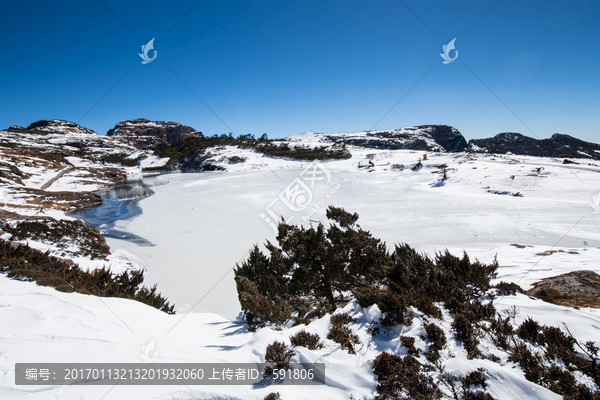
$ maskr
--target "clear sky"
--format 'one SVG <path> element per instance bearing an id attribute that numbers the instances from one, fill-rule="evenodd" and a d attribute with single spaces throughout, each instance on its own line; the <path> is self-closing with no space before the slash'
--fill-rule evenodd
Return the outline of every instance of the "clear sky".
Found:
<path id="1" fill-rule="evenodd" d="M 253 1 L 143 0 L 23 1 L 3 0 L 0 4 L 1 23 L 0 72 L 0 129 L 48 118 L 68 119 L 103 134 L 120 120 L 138 118 L 178 121 L 209 134 L 224 133 L 284 136 L 311 130 L 319 132 L 349 132 L 373 129 L 390 129 L 423 124 L 447 124 L 458 128 L 468 139 L 492 136 L 509 130 L 544 139 L 557 132 L 600 143 L 600 1 L 596 0 L 389 0 L 275 0 Z M 459 57 L 451 64 L 442 64 L 441 47 L 455 37 Z M 157 58 L 145 65 L 137 52 L 153 37 Z"/>

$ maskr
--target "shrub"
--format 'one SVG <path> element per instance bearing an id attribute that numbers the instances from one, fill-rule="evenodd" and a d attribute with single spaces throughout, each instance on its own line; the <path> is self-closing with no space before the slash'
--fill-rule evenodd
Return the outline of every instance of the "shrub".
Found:
<path id="1" fill-rule="evenodd" d="M 563 359 L 564 362 L 569 363 L 576 362 L 575 357 L 575 339 L 566 335 L 559 327 L 550 327 L 544 326 L 541 330 L 540 341 L 546 345 L 546 356 L 550 359 L 558 358 Z"/>
<path id="2" fill-rule="evenodd" d="M 446 393 L 447 396 L 459 400 L 494 400 L 491 395 L 480 389 L 478 387 L 485 389 L 487 386 L 483 368 L 480 368 L 463 377 L 452 374 L 445 373 L 441 376 L 441 380 L 445 385 L 449 389 L 450 393 Z"/>
<path id="3" fill-rule="evenodd" d="M 135 270 L 125 271 L 120 274 L 114 274 L 107 268 L 98 269 L 91 272 L 83 271 L 76 265 L 29 247 L 0 240 L 0 272 L 7 273 L 8 277 L 29 281 L 34 281 L 43 286 L 50 286 L 64 292 L 75 292 L 105 297 L 117 297 L 133 299 L 149 305 L 170 314 L 174 314 L 174 306 L 158 293 L 155 285 L 149 289 L 142 286 L 144 275 L 144 270 Z"/>
<path id="4" fill-rule="evenodd" d="M 227 160 L 229 164 L 233 164 L 242 163 L 246 161 L 246 158 L 233 155 L 235 156 L 228 157 Z"/>
<path id="5" fill-rule="evenodd" d="M 487 386 L 485 372 L 481 367 L 465 376 L 464 382 L 465 386 L 469 387 L 472 386 L 480 386 L 485 389 Z"/>
<path id="6" fill-rule="evenodd" d="M 565 400 L 600 400 L 600 391 L 596 391 L 592 392 L 588 387 L 582 384 L 575 385 L 575 388 L 573 394 L 565 396 L 564 397 Z"/>
<path id="7" fill-rule="evenodd" d="M 81 256 L 88 257 L 92 259 L 105 259 L 110 253 L 110 249 L 105 240 L 100 234 L 98 229 L 78 220 L 58 220 L 48 217 L 42 217 L 35 219 L 29 219 L 16 222 L 14 225 L 0 222 L 0 228 L 13 236 L 14 240 L 34 240 L 52 243 L 59 249 L 65 252 L 71 253 L 76 256 Z M 71 250 L 76 244 L 77 251 Z"/>
<path id="8" fill-rule="evenodd" d="M 268 156 L 285 158 L 289 158 L 297 160 L 305 160 L 309 161 L 318 160 L 345 159 L 351 158 L 351 153 L 346 149 L 345 145 L 338 146 L 334 146 L 330 149 L 324 146 L 316 147 L 312 148 L 303 146 L 297 146 L 291 147 L 286 143 L 278 145 L 270 143 L 266 144 L 255 145 L 253 149 Z"/>
<path id="9" fill-rule="evenodd" d="M 267 371 L 267 374 L 274 369 L 289 369 L 291 360 L 295 353 L 292 349 L 288 348 L 288 346 L 281 342 L 276 341 L 267 346 L 265 356 L 265 363 L 269 364 L 270 370 Z"/>
<path id="10" fill-rule="evenodd" d="M 555 365 L 545 368 L 542 381 L 543 386 L 544 386 L 558 394 L 569 395 L 573 395 L 576 391 L 576 385 L 577 383 L 575 377 L 570 373 Z"/>
<path id="11" fill-rule="evenodd" d="M 475 320 L 494 317 L 495 311 L 491 303 L 483 305 L 480 300 L 490 288 L 490 279 L 495 277 L 497 262 L 487 265 L 471 261 L 467 255 L 456 257 L 447 252 L 437 254 L 434 260 L 422 255 L 406 244 L 396 246 L 393 254 L 388 252 L 385 244 L 357 225 L 358 215 L 330 205 L 326 214 L 331 223 L 327 229 L 322 223 L 308 228 L 280 223 L 276 245 L 267 241 L 265 254 L 255 246 L 248 258 L 235 268 L 236 285 L 241 306 L 251 329 L 269 323 L 281 324 L 296 314 L 295 323 L 305 323 L 310 318 L 324 316 L 351 299 L 350 292 L 363 308 L 375 304 L 384 313 L 381 323 L 388 326 L 412 321 L 408 307 L 416 307 L 427 315 L 439 318 L 443 315 L 435 303 L 454 302 L 454 309 L 469 310 L 469 317 Z"/>
<path id="12" fill-rule="evenodd" d="M 511 282 L 509 283 L 502 281 L 495 285 L 494 284 L 494 288 L 498 290 L 498 295 L 505 296 L 510 295 L 514 295 L 517 293 L 524 293 L 524 291 L 518 284 Z"/>
<path id="13" fill-rule="evenodd" d="M 347 326 L 339 325 L 333 325 L 328 332 L 327 338 L 341 345 L 342 349 L 347 349 L 350 354 L 355 354 L 354 345 L 361 343 L 358 336 L 351 331 Z"/>
<path id="14" fill-rule="evenodd" d="M 538 322 L 529 317 L 521 323 L 516 332 L 519 337 L 524 340 L 529 341 L 536 344 L 540 340 L 541 328 Z"/>
<path id="15" fill-rule="evenodd" d="M 425 332 L 426 330 L 427 337 L 431 343 L 428 348 L 428 352 L 426 357 L 428 361 L 433 362 L 437 361 L 440 358 L 439 351 L 442 350 L 446 343 L 446 337 L 442 329 L 433 323 L 431 323 L 424 326 Z"/>
<path id="16" fill-rule="evenodd" d="M 481 318 L 496 315 L 492 305 L 479 306 L 477 301 L 490 289 L 490 279 L 494 277 L 498 262 L 489 265 L 485 265 L 478 262 L 471 262 L 466 254 L 461 258 L 452 255 L 448 252 L 437 254 L 436 258 L 432 260 L 418 253 L 412 248 L 405 244 L 396 247 L 391 256 L 391 264 L 378 290 L 372 287 L 355 289 L 355 293 L 361 306 L 365 306 L 374 301 L 385 314 L 382 324 L 391 325 L 407 322 L 408 313 L 406 308 L 412 305 L 431 317 L 441 318 L 441 312 L 434 302 L 454 303 L 453 308 L 459 309 L 468 306 L 473 307 L 476 315 Z"/>
<path id="17" fill-rule="evenodd" d="M 138 166 L 139 162 L 143 156 L 133 159 L 126 157 L 129 155 L 122 153 L 111 153 L 113 154 L 108 154 L 101 157 L 100 161 L 107 163 L 120 164 L 124 166 Z"/>
<path id="18" fill-rule="evenodd" d="M 474 324 L 463 312 L 455 315 L 452 327 L 455 333 L 456 339 L 461 341 L 464 347 L 467 352 L 468 358 L 473 358 L 478 357 L 480 353 L 477 347 L 479 342 Z"/>
<path id="19" fill-rule="evenodd" d="M 466 391 L 463 396 L 461 400 L 494 400 L 494 398 L 488 393 L 481 391 L 473 391 L 475 392 L 470 391 Z"/>
<path id="20" fill-rule="evenodd" d="M 421 161 L 420 159 L 416 164 L 411 167 L 411 170 L 414 171 L 419 171 L 423 166 L 422 162 Z"/>
<path id="21" fill-rule="evenodd" d="M 355 321 L 354 320 L 348 313 L 336 313 L 331 316 L 330 321 L 332 325 L 346 325 Z"/>
<path id="22" fill-rule="evenodd" d="M 269 393 L 266 397 L 265 395 L 264 400 L 281 400 L 281 397 L 279 393 L 277 392 L 271 392 L 273 393 Z"/>
<path id="23" fill-rule="evenodd" d="M 400 339 L 402 346 L 408 349 L 408 354 L 413 355 L 417 355 L 419 354 L 419 350 L 415 348 L 414 343 L 415 343 L 415 339 L 414 337 L 406 336 L 401 336 Z"/>
<path id="24" fill-rule="evenodd" d="M 381 352 L 373 362 L 373 373 L 377 375 L 378 383 L 377 388 L 378 394 L 377 399 L 402 399 L 406 398 L 415 399 L 442 399 L 442 393 L 435 383 L 432 378 L 422 372 L 422 365 L 413 357 L 409 355 L 401 357 L 385 352 Z"/>
<path id="25" fill-rule="evenodd" d="M 539 384 L 541 383 L 541 379 L 544 373 L 543 361 L 539 356 L 535 355 L 523 344 L 518 344 L 510 349 L 508 360 L 518 363 L 523 371 L 526 379 L 532 382 Z"/>
<path id="26" fill-rule="evenodd" d="M 495 345 L 500 348 L 506 350 L 510 347 L 509 338 L 514 332 L 513 327 L 509 321 L 509 317 L 504 319 L 497 317 L 491 321 L 490 327 L 490 331 L 492 339 Z"/>
<path id="27" fill-rule="evenodd" d="M 281 157 L 302 160 L 315 160 L 346 159 L 350 158 L 351 154 L 344 145 L 335 145 L 329 148 L 323 146 L 314 148 L 301 146 L 290 147 L 288 143 L 274 144 L 263 135 L 258 140 L 250 135 L 241 135 L 236 138 L 229 135 L 215 136 L 210 137 L 200 136 L 191 137 L 171 144 L 160 144 L 154 148 L 155 154 L 161 157 L 167 157 L 171 159 L 163 169 L 170 170 L 176 169 L 187 170 L 210 170 L 219 168 L 209 162 L 211 148 L 228 145 L 251 149 L 271 157 Z M 242 162 L 241 157 L 232 155 L 230 163 Z"/>
<path id="28" fill-rule="evenodd" d="M 251 252 L 249 258 L 235 269 L 235 276 L 239 299 L 249 325 L 259 325 L 266 322 L 283 323 L 295 312 L 299 313 L 296 323 L 304 323 L 310 311 L 312 317 L 318 317 L 335 310 L 337 306 L 347 302 L 350 298 L 348 294 L 358 281 L 369 283 L 374 282 L 377 276 L 382 275 L 381 265 L 386 261 L 387 252 L 384 243 L 354 225 L 358 216 L 347 212 L 340 208 L 328 207 L 327 217 L 334 222 L 327 230 L 321 223 L 316 227 L 307 228 L 291 226 L 284 223 L 279 224 L 278 245 L 266 244 L 268 255 L 264 254 L 256 246 Z"/>
<path id="29" fill-rule="evenodd" d="M 291 344 L 295 346 L 302 346 L 307 348 L 310 350 L 315 350 L 319 349 L 323 346 L 320 342 L 320 336 L 317 334 L 311 334 L 304 330 L 301 330 L 294 335 L 290 337 Z"/>

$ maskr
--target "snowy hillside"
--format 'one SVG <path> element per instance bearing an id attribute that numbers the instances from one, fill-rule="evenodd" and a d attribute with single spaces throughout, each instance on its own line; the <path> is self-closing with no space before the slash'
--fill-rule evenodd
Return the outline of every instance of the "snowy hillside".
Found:
<path id="1" fill-rule="evenodd" d="M 262 399 L 271 392 L 279 392 L 282 399 L 373 399 L 376 395 L 378 381 L 371 364 L 383 351 L 400 356 L 412 354 L 400 337 L 414 338 L 415 358 L 424 364 L 433 344 L 425 325 L 433 323 L 440 327 L 448 341 L 439 352 L 439 364 L 445 373 L 463 376 L 483 367 L 487 384 L 476 386 L 496 399 L 560 399 L 558 394 L 527 379 L 524 370 L 483 331 L 478 347 L 484 356 L 470 358 L 453 327 L 453 316 L 445 309 L 440 317 L 428 316 L 414 307 L 412 323 L 385 327 L 377 304 L 363 308 L 353 300 L 335 312 L 347 312 L 353 319 L 345 325 L 357 338 L 354 355 L 327 336 L 333 322 L 328 314 L 296 327 L 268 325 L 252 333 L 238 314 L 241 310 L 232 269 L 247 259 L 253 244 L 276 243 L 275 225 L 280 219 L 309 228 L 321 222 L 328 226 L 325 210 L 331 204 L 359 214 L 359 226 L 385 241 L 390 252 L 396 243 L 405 243 L 431 256 L 446 249 L 460 257 L 464 251 L 486 264 L 498 257 L 498 275 L 491 283 L 514 282 L 526 290 L 541 279 L 576 270 L 600 271 L 600 203 L 600 161 L 584 160 L 568 163 L 559 158 L 466 153 L 467 143 L 455 128 L 430 126 L 358 133 L 328 134 L 309 132 L 273 142 L 293 146 L 334 148 L 342 142 L 352 158 L 312 162 L 270 156 L 247 146 L 225 145 L 204 149 L 203 160 L 221 169 L 213 172 L 164 174 L 147 181 L 154 194 L 139 201 L 140 215 L 116 222 L 115 227 L 152 245 L 107 237 L 108 253 L 94 258 L 81 254 L 87 245 L 74 235 L 61 241 L 19 238 L 8 231 L 29 218 L 75 222 L 68 212 L 102 202 L 94 192 L 126 178 L 144 179 L 143 168 L 162 167 L 167 161 L 117 135 L 108 138 L 57 122 L 55 131 L 35 134 L 36 126 L 0 131 L 0 201 L 4 239 L 27 244 L 91 271 L 108 264 L 116 271 L 145 268 L 146 280 L 176 305 L 176 315 L 169 315 L 137 301 L 64 292 L 0 275 L 0 317 L 5 323 L 0 331 L 0 398 L 15 399 L 135 398 L 156 399 Z M 320 336 L 322 347 L 314 350 L 294 345 L 293 362 L 326 363 L 325 386 L 16 386 L 13 379 L 16 362 L 264 362 L 266 346 L 277 340 L 289 345 L 291 336 L 303 330 Z M 561 327 L 564 323 L 579 342 L 593 341 L 600 346 L 600 309 L 564 307 L 519 293 L 498 296 L 492 301 L 498 313 L 517 328 L 530 316 L 541 324 Z M 575 371 L 576 382 L 594 390 L 600 389 L 589 376 Z M 433 379 L 442 379 L 443 374 L 433 370 L 425 373 Z M 450 391 L 441 384 L 444 398 L 452 398 Z M 90 234 L 94 241 L 104 241 L 98 232 Z M 543 353 L 543 345 L 531 346 L 533 352 Z"/>
<path id="2" fill-rule="evenodd" d="M 319 145 L 335 143 L 341 143 L 368 148 L 443 151 L 465 151 L 468 147 L 467 142 L 457 129 L 443 125 L 427 125 L 421 126 L 404 128 L 387 131 L 369 131 L 354 133 L 337 133 L 329 134 L 315 133 L 310 131 L 299 135 L 291 136 L 286 139 L 293 143 L 308 145 Z"/>

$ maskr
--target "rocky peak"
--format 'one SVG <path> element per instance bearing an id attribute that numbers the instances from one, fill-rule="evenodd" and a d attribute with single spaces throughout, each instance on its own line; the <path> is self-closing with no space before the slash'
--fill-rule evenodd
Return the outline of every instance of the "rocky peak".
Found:
<path id="1" fill-rule="evenodd" d="M 581 140 L 568 135 L 557 133 L 546 139 L 537 139 L 526 136 L 519 133 L 505 132 L 497 135 L 492 138 L 482 139 L 474 139 L 468 142 L 471 149 L 477 151 L 483 151 L 493 153 L 505 153 L 509 152 L 518 155 L 525 155 L 543 157 L 561 157 L 584 158 L 600 159 L 600 145 Z"/>
<path id="2" fill-rule="evenodd" d="M 466 140 L 460 132 L 452 126 L 444 125 L 424 125 L 415 127 L 423 133 L 430 136 L 435 142 L 447 151 L 458 152 L 463 151 L 469 146 Z"/>
<path id="3" fill-rule="evenodd" d="M 96 135 L 97 133 L 89 129 L 70 121 L 55 119 L 45 119 L 34 122 L 27 127 L 28 130 L 34 130 L 53 133 L 62 133 L 85 134 L 91 134 Z"/>
<path id="4" fill-rule="evenodd" d="M 451 126 L 443 125 L 424 125 L 385 131 L 369 131 L 357 133 L 324 135 L 330 140 L 336 142 L 341 141 L 349 145 L 372 148 L 393 149 L 426 150 L 448 151 L 452 152 L 459 151 L 464 151 L 467 147 L 467 142 L 460 132 Z"/>
<path id="5" fill-rule="evenodd" d="M 150 148 L 162 143 L 170 144 L 181 141 L 189 137 L 202 136 L 202 133 L 189 126 L 183 125 L 176 122 L 166 121 L 152 121 L 142 118 L 137 119 L 121 121 L 113 128 L 107 132 L 107 136 L 115 136 L 125 139 L 142 148 Z"/>

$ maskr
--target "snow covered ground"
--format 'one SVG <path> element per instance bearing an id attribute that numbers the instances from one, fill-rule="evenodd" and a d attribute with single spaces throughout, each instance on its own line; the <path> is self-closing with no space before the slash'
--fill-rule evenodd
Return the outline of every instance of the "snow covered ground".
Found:
<path id="1" fill-rule="evenodd" d="M 528 157 L 430 153 L 420 169 L 412 171 L 425 152 L 352 149 L 353 159 L 317 164 L 268 158 L 244 149 L 225 148 L 227 156 L 236 155 L 248 158 L 246 163 L 227 165 L 228 172 L 163 175 L 157 179 L 165 184 L 153 186 L 155 194 L 141 201 L 142 215 L 117 223 L 117 229 L 143 237 L 156 245 L 150 247 L 115 239 L 107 240 L 115 257 L 147 268 L 146 283 L 157 283 L 160 291 L 176 304 L 177 315 L 168 315 L 136 301 L 62 293 L 50 288 L 0 277 L 0 398 L 15 399 L 142 398 L 151 399 L 261 399 L 270 392 L 280 392 L 283 399 L 365 399 L 373 397 L 376 383 L 369 363 L 382 351 L 402 352 L 398 337 L 405 334 L 417 337 L 424 332 L 419 320 L 402 331 L 373 337 L 366 327 L 380 315 L 375 306 L 364 310 L 352 303 L 345 308 L 357 319 L 351 326 L 364 345 L 353 356 L 326 338 L 329 322 L 329 315 L 308 325 L 281 330 L 265 328 L 251 334 L 235 317 L 239 309 L 231 268 L 244 259 L 253 244 L 273 240 L 272 215 L 283 216 L 292 223 L 323 221 L 326 205 L 333 204 L 360 213 L 359 224 L 389 244 L 405 242 L 428 254 L 446 248 L 458 254 L 463 250 L 487 263 L 497 255 L 500 266 L 498 280 L 512 281 L 526 287 L 541 278 L 584 268 L 600 273 L 600 214 L 589 204 L 600 189 L 600 162 L 577 169 L 567 168 L 557 160 Z M 263 362 L 265 347 L 276 339 L 289 343 L 289 336 L 303 328 L 322 337 L 324 348 L 313 351 L 298 347 L 293 361 L 326 363 L 326 386 L 252 388 L 248 386 L 15 386 L 14 381 L 15 362 L 141 362 L 151 345 L 154 362 Z M 488 370 L 488 392 L 497 399 L 559 399 L 558 395 L 525 380 L 522 372 L 509 361 L 469 360 L 453 339 L 443 351 L 447 371 L 469 372 L 481 365 Z M 600 309 L 571 309 L 518 295 L 502 297 L 495 304 L 502 313 L 518 306 L 517 324 L 531 314 L 542 323 L 553 325 L 567 324 L 575 336 L 584 341 L 600 338 Z M 424 340 L 416 341 L 417 348 L 425 348 Z M 441 320 L 440 325 L 449 333 L 449 325 Z M 442 180 L 444 164 L 448 180 Z"/>
<path id="2" fill-rule="evenodd" d="M 310 213 L 310 219 L 323 221 L 326 205 L 342 206 L 360 215 L 359 224 L 390 244 L 405 242 L 430 255 L 446 248 L 460 255 L 464 249 L 482 261 L 490 262 L 496 254 L 500 262 L 499 279 L 516 282 L 525 287 L 542 278 L 577 269 L 589 269 L 600 273 L 600 244 L 600 217 L 590 205 L 595 188 L 600 188 L 600 176 L 597 172 L 567 170 L 557 163 L 538 172 L 536 166 L 504 162 L 496 157 L 478 157 L 430 154 L 422 169 L 415 172 L 409 168 L 422 154 L 413 152 L 396 151 L 377 154 L 372 172 L 357 168 L 355 159 L 323 163 L 331 175 L 330 183 L 320 182 L 314 187 L 312 200 L 298 213 L 278 203 L 275 212 L 294 223 Z M 167 184 L 154 187 L 155 195 L 141 201 L 142 215 L 117 224 L 117 228 L 143 237 L 157 246 L 143 248 L 132 243 L 109 238 L 111 248 L 125 251 L 148 269 L 147 279 L 156 284 L 183 312 L 194 306 L 194 312 L 215 312 L 233 319 L 239 310 L 231 269 L 244 258 L 251 246 L 275 239 L 275 234 L 261 216 L 272 201 L 302 173 L 302 169 L 276 165 L 277 169 L 234 173 L 228 172 L 164 175 L 157 179 Z M 448 164 L 448 179 L 440 185 L 437 165 Z M 487 190 L 521 193 L 523 197 L 491 193 Z M 406 163 L 404 171 L 393 170 L 391 164 Z M 548 250 L 557 252 L 548 256 L 536 255 Z M 528 245 L 524 249 L 511 244 Z"/>
<path id="3" fill-rule="evenodd" d="M 400 346 L 398 338 L 399 334 L 419 336 L 424 329 L 418 322 L 396 334 L 372 336 L 366 329 L 366 323 L 376 320 L 379 314 L 375 307 L 363 310 L 351 303 L 347 308 L 357 320 L 352 326 L 362 342 L 370 344 L 359 348 L 357 355 L 350 355 L 337 344 L 325 339 L 323 349 L 313 351 L 297 347 L 295 358 L 301 362 L 326 362 L 326 386 L 283 386 L 260 388 L 245 386 L 14 386 L 14 362 L 143 362 L 145 353 L 151 355 L 153 362 L 262 362 L 266 346 L 274 340 L 289 342 L 289 336 L 303 328 L 322 337 L 326 336 L 329 320 L 327 316 L 310 324 L 282 331 L 265 328 L 253 333 L 247 332 L 241 323 L 227 320 L 215 314 L 199 313 L 168 315 L 138 302 L 111 298 L 106 299 L 73 293 L 67 295 L 48 288 L 11 280 L 1 276 L 0 281 L 0 319 L 5 322 L 0 333 L 0 397 L 8 399 L 122 399 L 126 398 L 165 399 L 261 399 L 273 390 L 279 392 L 284 399 L 348 399 L 351 395 L 356 399 L 371 399 L 376 382 L 370 371 L 370 361 L 382 350 L 397 352 Z M 528 382 L 514 365 L 506 360 L 496 363 L 486 360 L 467 360 L 464 351 L 451 340 L 442 355 L 451 358 L 446 367 L 448 371 L 470 371 L 482 366 L 488 370 L 489 393 L 498 399 L 560 399 L 558 395 Z M 574 310 L 519 296 L 512 296 L 505 306 L 508 310 L 513 304 L 519 307 L 518 322 L 531 314 L 543 323 L 566 322 L 575 335 L 585 340 L 596 339 L 600 328 L 600 313 L 596 310 Z M 423 341 L 417 341 L 416 348 L 425 348 Z"/>

